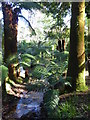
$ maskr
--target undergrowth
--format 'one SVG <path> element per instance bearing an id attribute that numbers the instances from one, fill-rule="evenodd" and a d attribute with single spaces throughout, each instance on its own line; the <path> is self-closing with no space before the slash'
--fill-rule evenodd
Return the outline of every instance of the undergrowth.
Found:
<path id="1" fill-rule="evenodd" d="M 50 90 L 46 92 L 44 96 L 44 107 L 47 113 L 47 120 L 52 119 L 56 120 L 60 119 L 58 120 L 66 119 L 70 120 L 73 119 L 77 119 L 75 118 L 80 119 L 88 119 L 88 114 L 87 116 L 89 109 L 90 111 L 90 106 L 87 102 L 86 100 L 86 104 L 84 100 L 83 102 L 82 99 L 79 99 L 81 98 L 75 95 L 72 97 L 68 97 L 70 98 L 61 101 L 61 99 L 60 101 L 58 94 L 59 96 L 59 91 L 55 90 Z"/>

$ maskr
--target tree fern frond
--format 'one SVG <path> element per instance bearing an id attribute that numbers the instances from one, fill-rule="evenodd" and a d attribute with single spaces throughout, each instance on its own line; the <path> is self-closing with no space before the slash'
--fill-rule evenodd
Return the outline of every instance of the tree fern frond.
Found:
<path id="1" fill-rule="evenodd" d="M 28 54 L 22 54 L 21 57 L 22 59 L 26 57 L 26 58 L 30 58 L 31 59 L 36 60 L 35 56 Z"/>

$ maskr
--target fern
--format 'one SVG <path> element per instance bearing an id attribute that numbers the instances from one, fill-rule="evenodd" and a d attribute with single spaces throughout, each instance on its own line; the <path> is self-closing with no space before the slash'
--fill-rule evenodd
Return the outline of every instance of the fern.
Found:
<path id="1" fill-rule="evenodd" d="M 25 62 L 21 62 L 17 65 L 22 66 L 25 68 L 26 67 L 30 67 L 30 64 L 29 64 Z"/>
<path id="2" fill-rule="evenodd" d="M 23 58 L 27 58 L 31 59 L 36 60 L 35 56 L 28 54 L 22 54 L 21 56 L 22 60 Z"/>
<path id="3" fill-rule="evenodd" d="M 33 77 L 40 79 L 43 75 L 44 79 L 48 74 L 47 70 L 44 66 L 38 65 L 37 65 L 32 72 Z"/>
<path id="4" fill-rule="evenodd" d="M 57 90 L 51 90 L 47 91 L 44 95 L 44 105 L 46 112 L 47 110 L 48 119 L 51 118 L 53 118 L 54 112 L 55 114 L 55 109 L 58 105 L 59 99 L 59 91 Z"/>

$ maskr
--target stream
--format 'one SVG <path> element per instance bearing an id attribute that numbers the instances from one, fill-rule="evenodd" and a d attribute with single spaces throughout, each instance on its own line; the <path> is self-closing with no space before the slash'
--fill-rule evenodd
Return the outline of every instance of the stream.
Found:
<path id="1" fill-rule="evenodd" d="M 21 120 L 25 118 L 25 120 L 31 120 L 33 116 L 34 120 L 37 120 L 40 116 L 41 108 L 40 106 L 43 101 L 43 98 L 44 92 L 40 92 L 32 91 L 28 92 L 28 90 L 24 90 L 24 86 L 22 85 L 23 86 L 14 83 L 14 86 L 17 88 L 15 89 L 16 88 L 12 89 L 13 88 L 9 89 L 9 91 L 10 93 L 15 96 L 20 97 L 19 101 L 16 103 L 15 107 L 12 108 L 12 111 L 9 111 L 9 112 L 5 118 L 7 119 L 5 120 Z M 20 77 L 26 78 L 25 77 L 25 71 L 21 65 L 20 67 Z M 16 92 L 15 94 L 12 90 L 16 91 Z M 21 62 L 21 58 L 19 55 L 20 60 Z M 27 117 L 28 115 L 28 119 Z"/>
<path id="2" fill-rule="evenodd" d="M 15 115 L 14 115 L 16 119 L 19 119 L 23 116 L 27 115 L 28 113 L 32 113 L 36 114 L 37 117 L 39 117 L 40 113 L 40 108 L 41 110 L 40 105 L 43 101 L 43 92 L 37 92 L 31 91 L 27 93 L 25 92 L 24 92 L 20 95 L 21 97 L 17 104 L 16 109 Z"/>

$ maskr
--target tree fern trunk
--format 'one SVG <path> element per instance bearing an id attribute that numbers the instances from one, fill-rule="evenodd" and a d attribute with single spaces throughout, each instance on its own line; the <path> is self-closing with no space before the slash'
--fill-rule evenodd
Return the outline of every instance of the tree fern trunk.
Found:
<path id="1" fill-rule="evenodd" d="M 67 75 L 71 77 L 72 79 L 71 83 L 72 85 L 73 90 L 82 90 L 80 91 L 84 90 L 85 86 L 85 54 L 84 39 L 84 23 L 85 7 L 85 3 L 83 2 L 76 2 L 72 3 L 72 13 L 71 24 L 70 39 L 70 53 L 69 58 L 68 71 Z"/>

